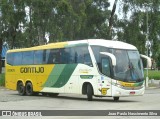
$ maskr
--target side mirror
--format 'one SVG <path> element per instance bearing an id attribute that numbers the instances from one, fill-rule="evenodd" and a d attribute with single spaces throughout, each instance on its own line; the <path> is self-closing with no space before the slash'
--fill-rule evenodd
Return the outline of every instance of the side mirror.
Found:
<path id="1" fill-rule="evenodd" d="M 116 58 L 113 54 L 106 52 L 100 52 L 100 54 L 105 55 L 110 57 L 112 61 L 112 65 L 115 66 L 116 66 Z"/>
<path id="2" fill-rule="evenodd" d="M 151 58 L 145 55 L 143 55 L 141 54 L 140 56 L 145 59 L 147 60 L 147 68 L 151 68 L 152 63 L 151 62 Z"/>

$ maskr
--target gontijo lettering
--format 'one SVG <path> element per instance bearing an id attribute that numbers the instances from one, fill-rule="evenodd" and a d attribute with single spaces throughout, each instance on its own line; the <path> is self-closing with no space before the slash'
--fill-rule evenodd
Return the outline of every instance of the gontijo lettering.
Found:
<path id="1" fill-rule="evenodd" d="M 21 73 L 44 73 L 44 67 L 21 67 L 20 70 Z"/>

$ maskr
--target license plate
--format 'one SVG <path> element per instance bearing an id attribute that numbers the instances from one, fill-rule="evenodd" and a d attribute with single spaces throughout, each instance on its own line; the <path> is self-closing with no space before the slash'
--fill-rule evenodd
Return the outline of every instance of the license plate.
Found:
<path id="1" fill-rule="evenodd" d="M 135 93 L 135 91 L 131 91 L 130 94 L 130 95 L 134 95 Z"/>

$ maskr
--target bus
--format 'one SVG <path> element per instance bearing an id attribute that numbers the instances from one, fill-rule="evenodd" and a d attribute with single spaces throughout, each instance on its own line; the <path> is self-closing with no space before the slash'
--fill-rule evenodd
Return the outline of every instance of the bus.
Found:
<path id="1" fill-rule="evenodd" d="M 116 41 L 100 39 L 89 39 L 85 40 L 71 41 L 52 43 L 45 45 L 28 48 L 9 50 L 7 51 L 6 64 L 6 77 L 5 84 L 6 88 L 19 91 L 18 92 L 20 96 L 27 95 L 29 96 L 34 94 L 39 93 L 46 95 L 58 96 L 59 93 L 72 93 L 86 95 L 88 101 L 92 101 L 93 96 L 100 97 L 113 97 L 114 101 L 119 100 L 119 97 L 130 96 L 136 96 L 143 95 L 145 90 L 145 84 L 141 56 L 147 59 L 148 65 L 149 67 L 151 64 L 151 60 L 146 56 L 140 55 L 136 47 L 130 44 L 125 43 L 120 41 Z"/>

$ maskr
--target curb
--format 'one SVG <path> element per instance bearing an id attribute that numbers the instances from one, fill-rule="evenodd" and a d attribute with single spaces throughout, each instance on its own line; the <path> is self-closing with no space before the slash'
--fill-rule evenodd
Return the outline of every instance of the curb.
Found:
<path id="1" fill-rule="evenodd" d="M 147 90 L 154 89 L 160 89 L 160 87 L 146 87 L 145 89 Z"/>

